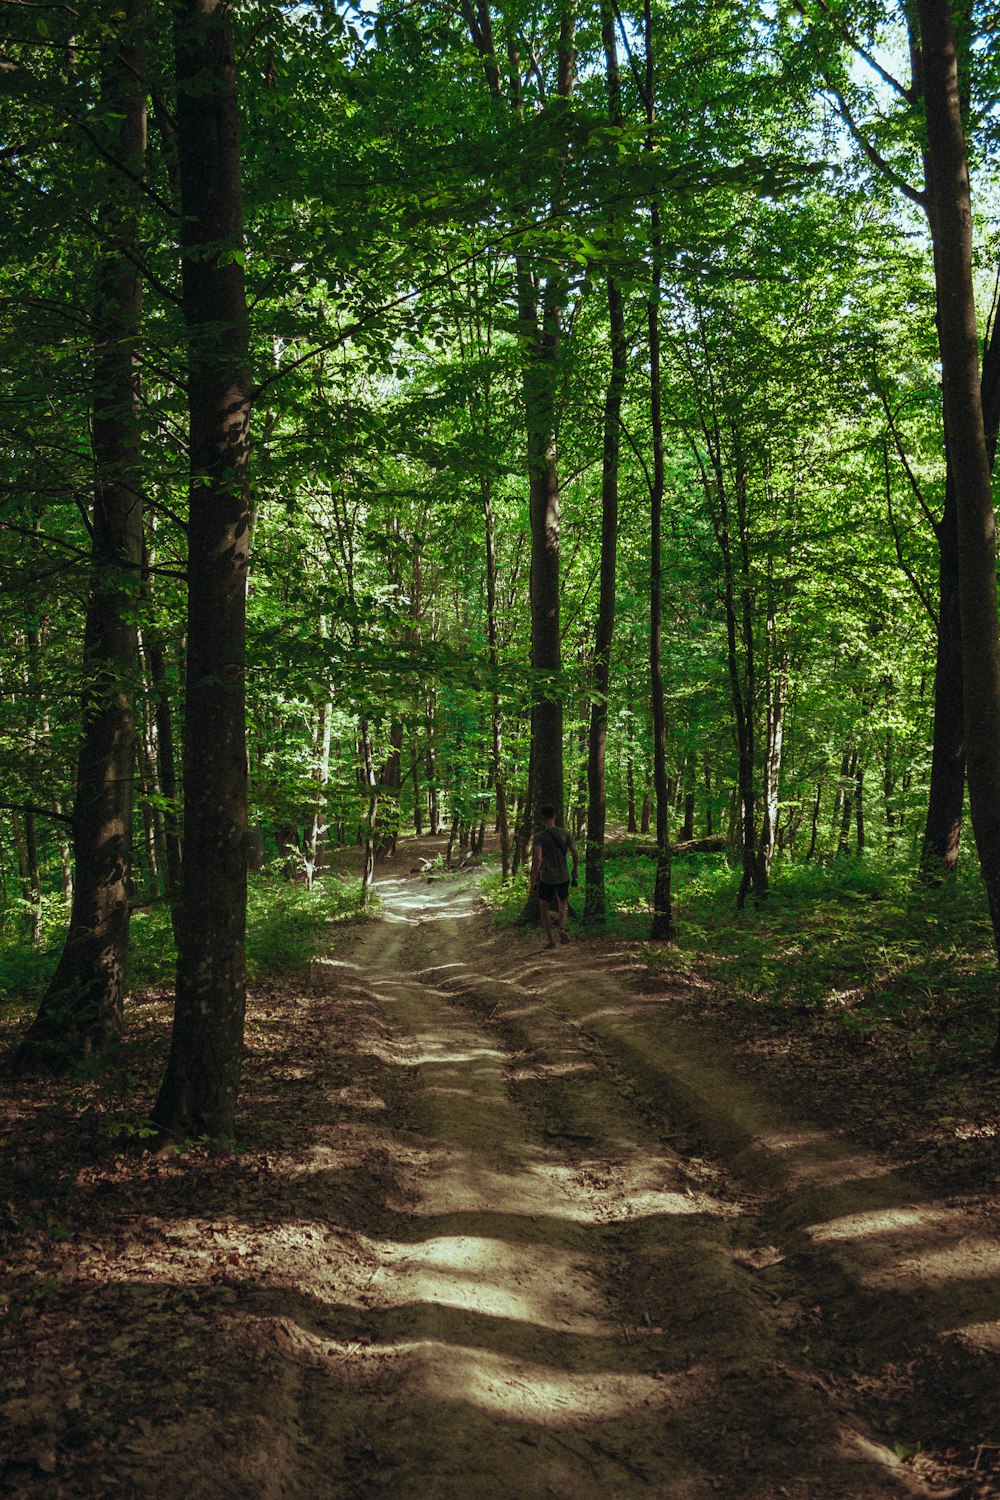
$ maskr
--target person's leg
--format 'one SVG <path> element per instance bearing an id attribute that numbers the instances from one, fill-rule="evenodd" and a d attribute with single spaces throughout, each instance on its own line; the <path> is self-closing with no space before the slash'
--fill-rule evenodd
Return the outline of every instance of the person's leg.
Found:
<path id="1" fill-rule="evenodd" d="M 566 930 L 566 924 L 568 912 L 568 900 L 560 895 L 558 907 L 558 923 L 561 943 L 565 943 L 569 942 Z"/>
<path id="2" fill-rule="evenodd" d="M 539 900 L 539 907 L 543 926 L 546 936 L 548 947 L 555 947 L 552 931 L 551 916 L 549 904 L 546 900 L 540 897 Z"/>

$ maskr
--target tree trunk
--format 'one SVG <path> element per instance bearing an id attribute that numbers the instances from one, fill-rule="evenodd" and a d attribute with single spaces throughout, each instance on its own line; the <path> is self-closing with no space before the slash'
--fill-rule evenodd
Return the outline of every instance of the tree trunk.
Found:
<path id="1" fill-rule="evenodd" d="M 233 29 L 230 7 L 215 0 L 179 0 L 174 15 L 178 168 L 183 224 L 181 239 L 183 309 L 188 341 L 188 389 L 191 479 L 188 530 L 188 606 L 184 757 L 184 838 L 176 1003 L 170 1056 L 153 1116 L 168 1136 L 233 1137 L 241 1067 L 245 1008 L 245 938 L 247 867 L 247 771 L 245 725 L 245 599 L 251 516 L 248 488 L 251 391 L 248 363 L 249 323 L 244 282 L 242 189 Z"/>
<path id="2" fill-rule="evenodd" d="M 651 279 L 647 304 L 650 380 L 650 421 L 653 463 L 650 497 L 650 615 L 649 654 L 654 760 L 653 774 L 656 805 L 656 838 L 658 853 L 653 892 L 651 938 L 672 943 L 675 937 L 671 893 L 671 857 L 669 840 L 666 759 L 666 723 L 662 663 L 662 561 L 661 538 L 665 473 L 661 386 L 660 325 L 662 262 L 659 202 L 654 198 L 650 205 L 650 245 Z M 651 0 L 644 0 L 645 80 L 646 113 L 649 130 L 646 149 L 651 150 L 654 119 L 654 71 Z"/>
<path id="3" fill-rule="evenodd" d="M 420 759 L 416 733 L 416 721 L 411 719 L 410 730 L 410 749 L 411 777 L 414 817 L 414 831 L 417 838 L 423 837 L 423 822 L 422 791 L 420 784 L 419 771 Z"/>
<path id="4" fill-rule="evenodd" d="M 951 7 L 947 0 L 918 0 L 931 195 L 939 342 L 943 369 L 945 425 L 954 476 L 957 517 L 966 751 L 972 824 L 991 913 L 995 946 L 1000 956 L 1000 632 L 998 628 L 995 529 L 988 449 L 984 424 L 972 266 L 972 212 Z"/>
<path id="5" fill-rule="evenodd" d="M 134 178 L 143 171 L 146 123 L 141 42 L 142 0 L 128 0 L 122 33 L 109 48 L 102 79 L 101 100 L 106 119 L 117 119 L 117 135 L 109 150 L 115 176 L 102 212 L 102 239 L 97 271 L 94 336 L 92 441 L 95 485 L 91 549 L 91 577 L 85 624 L 81 740 L 78 751 L 73 822 L 74 887 L 68 937 L 37 1016 L 21 1044 L 15 1064 L 22 1068 L 59 1068 L 118 1039 L 122 1027 L 128 935 L 138 647 L 134 615 L 142 562 L 138 372 L 134 357 L 141 309 L 141 279 L 129 256 L 137 236 L 131 182 L 115 166 L 121 163 Z"/>
<path id="6" fill-rule="evenodd" d="M 327 824 L 326 789 L 329 778 L 333 703 L 321 703 L 317 712 L 314 773 L 316 789 L 307 839 L 306 860 L 307 883 L 311 889 L 316 877 L 323 869 Z"/>
<path id="7" fill-rule="evenodd" d="M 785 661 L 777 658 L 777 638 L 776 623 L 772 614 L 768 622 L 768 635 L 772 648 L 767 687 L 767 709 L 764 775 L 764 819 L 761 833 L 759 855 L 766 870 L 770 870 L 777 844 L 777 829 L 788 675 Z"/>
<path id="8" fill-rule="evenodd" d="M 178 795 L 173 727 L 163 637 L 155 622 L 151 621 L 150 625 L 144 630 L 141 643 L 151 686 L 154 705 L 156 758 L 159 784 L 164 800 L 163 822 L 166 859 L 166 887 L 173 903 L 175 938 L 177 930 L 176 898 L 180 891 L 182 855 L 178 806 Z M 152 613 L 151 557 L 144 551 L 143 574 L 143 592 L 147 608 Z"/>
<path id="9" fill-rule="evenodd" d="M 858 760 L 857 747 L 845 752 L 842 768 L 843 787 L 841 816 L 838 839 L 837 857 L 847 857 L 850 852 L 849 836 L 854 812 L 854 795 L 856 787 L 856 776 Z"/>
<path id="10" fill-rule="evenodd" d="M 606 750 L 610 669 L 616 598 L 616 572 L 621 408 L 627 375 L 627 343 L 623 297 L 615 276 L 608 274 L 607 287 L 610 347 L 610 368 L 604 406 L 602 476 L 602 522 L 598 618 L 595 639 L 587 765 L 588 792 L 584 922 L 600 925 L 606 918 L 604 858 L 607 807 Z M 612 129 L 620 129 L 622 122 L 621 87 L 615 33 L 615 19 L 609 4 L 604 0 L 601 6 L 602 41 L 605 56 L 610 122 Z"/>
<path id="11" fill-rule="evenodd" d="M 627 831 L 630 835 L 637 833 L 638 829 L 636 814 L 636 796 L 634 752 L 630 746 L 627 758 L 626 769 L 627 813 Z"/>
<path id="12" fill-rule="evenodd" d="M 491 719 L 492 741 L 492 757 L 491 772 L 495 798 L 496 824 L 500 842 L 502 877 L 505 882 L 509 878 L 511 863 L 510 837 L 503 764 L 503 716 L 498 684 L 499 660 L 499 639 L 496 596 L 497 578 L 494 522 L 490 481 L 484 478 L 482 482 L 486 558 L 487 621 L 489 661 L 492 678 L 492 708 Z"/>
<path id="13" fill-rule="evenodd" d="M 957 520 L 952 465 L 950 460 L 943 515 L 937 527 L 939 558 L 939 603 L 937 628 L 932 755 L 927 811 L 919 868 L 922 879 L 933 884 L 956 868 L 960 845 L 965 783 L 965 748 Z"/>
<path id="14" fill-rule="evenodd" d="M 561 822 L 564 809 L 562 706 L 558 679 L 561 665 L 559 609 L 559 490 L 556 460 L 556 406 L 563 311 L 568 293 L 567 276 L 556 251 L 546 266 L 536 253 L 515 252 L 519 336 L 522 355 L 522 391 L 527 454 L 531 543 L 530 609 L 533 692 L 531 720 L 533 777 L 530 788 L 533 813 L 541 804 L 552 803 Z M 495 52 L 488 0 L 461 7 L 472 41 L 482 61 L 485 81 L 495 106 L 506 106 L 513 121 L 520 127 L 524 118 L 520 66 L 513 41 L 510 47 L 509 97 L 504 102 Z M 570 98 L 575 88 L 576 30 L 574 0 L 562 5 L 556 51 L 555 95 L 564 102 Z M 550 221 L 557 226 L 566 206 L 558 200 L 551 205 Z"/>
<path id="15" fill-rule="evenodd" d="M 367 811 L 362 833 L 364 853 L 361 886 L 362 905 L 367 906 L 370 899 L 376 856 L 376 825 L 378 809 L 378 787 L 374 764 L 371 740 L 367 721 L 361 720 L 361 778 L 363 786 L 367 789 Z"/>

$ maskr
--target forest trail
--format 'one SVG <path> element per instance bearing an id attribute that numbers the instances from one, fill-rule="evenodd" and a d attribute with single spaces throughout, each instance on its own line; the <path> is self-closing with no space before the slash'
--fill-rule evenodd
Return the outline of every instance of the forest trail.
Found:
<path id="1" fill-rule="evenodd" d="M 437 878 L 409 873 L 411 843 L 380 882 L 379 918 L 350 928 L 298 987 L 256 985 L 249 1030 L 245 1111 L 258 1130 L 236 1157 L 127 1156 L 79 1170 L 57 1234 L 27 1225 L 20 1238 L 20 1295 L 33 1315 L 12 1330 L 21 1343 L 0 1382 L 0 1414 L 13 1441 L 0 1454 L 5 1491 L 16 1497 L 134 1496 L 159 1500 L 368 1500 L 501 1500 L 749 1497 L 776 1500 L 992 1495 L 994 1428 L 981 1428 L 975 1469 L 939 1463 L 924 1438 L 930 1410 L 954 1409 L 960 1432 L 984 1416 L 967 1412 L 981 1350 L 1000 1346 L 1000 1256 L 982 1226 L 847 1143 L 786 1119 L 671 1011 L 671 988 L 644 991 L 620 950 L 582 940 L 548 953 L 537 932 L 495 932 L 478 898 L 476 873 Z M 949 1336 L 950 1365 L 933 1352 Z"/>
<path id="2" fill-rule="evenodd" d="M 328 961 L 337 982 L 378 1013 L 368 1050 L 379 1065 L 391 1126 L 407 1145 L 394 1153 L 393 1230 L 381 1240 L 365 1298 L 372 1332 L 354 1351 L 358 1386 L 316 1379 L 305 1404 L 307 1431 L 334 1436 L 327 1456 L 335 1495 L 466 1496 L 885 1496 L 941 1493 L 852 1407 L 847 1369 L 824 1368 L 819 1299 L 837 1298 L 842 1321 L 866 1315 L 852 1342 L 873 1341 L 901 1359 L 912 1333 L 914 1284 L 894 1288 L 903 1301 L 881 1316 L 885 1274 L 934 1232 L 904 1183 L 816 1131 L 785 1131 L 749 1117 L 755 1104 L 702 1055 L 665 1023 L 662 1001 L 641 1000 L 621 985 L 611 960 L 582 942 L 550 954 L 534 935 L 495 934 L 478 911 L 474 877 L 435 883 L 396 877 L 380 884 L 382 914 L 347 955 Z M 742 1158 L 742 1184 L 691 1151 L 691 1078 L 715 1101 L 711 1132 Z M 852 1214 L 893 1226 L 857 1259 Z M 787 1259 L 809 1242 L 812 1283 L 793 1273 Z M 762 1212 L 785 1184 L 781 1234 Z M 358 1441 L 339 1446 L 346 1422 Z"/>

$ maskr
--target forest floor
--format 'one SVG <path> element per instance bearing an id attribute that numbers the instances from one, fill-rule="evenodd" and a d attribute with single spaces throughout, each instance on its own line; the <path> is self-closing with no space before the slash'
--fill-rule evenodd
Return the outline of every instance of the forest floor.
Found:
<path id="1" fill-rule="evenodd" d="M 921 1099 L 893 1094 L 860 1058 L 830 1086 L 822 1056 L 740 1027 L 693 976 L 652 974 L 633 945 L 580 938 L 552 953 L 533 930 L 495 930 L 479 899 L 477 871 L 448 876 L 414 870 L 418 855 L 441 844 L 408 840 L 381 872 L 379 917 L 332 930 L 331 947 L 305 973 L 253 986 L 239 1149 L 142 1152 L 128 1134 L 147 1109 L 166 1045 L 170 996 L 152 992 L 136 1007 L 115 1075 L 5 1087 L 0 1221 L 6 1273 L 0 1310 L 0 1489 L 12 1497 L 130 1496 L 174 1500 L 299 1497 L 512 1500 L 629 1497 L 835 1497 L 1000 1495 L 1000 1245 L 995 1180 L 964 1168 L 962 1150 L 916 1151 Z"/>

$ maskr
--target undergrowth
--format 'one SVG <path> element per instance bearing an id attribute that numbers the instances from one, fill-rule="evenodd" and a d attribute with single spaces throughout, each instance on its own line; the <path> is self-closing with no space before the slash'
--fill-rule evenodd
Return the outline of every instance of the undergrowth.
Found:
<path id="1" fill-rule="evenodd" d="M 986 900 L 974 858 L 962 862 L 955 877 L 935 889 L 923 886 L 910 865 L 869 856 L 826 864 L 786 862 L 773 867 L 770 896 L 760 907 L 735 908 L 740 874 L 720 855 L 691 855 L 673 861 L 673 893 L 677 946 L 648 944 L 654 861 L 628 854 L 608 859 L 606 881 L 609 914 L 601 936 L 644 944 L 644 958 L 653 970 L 693 973 L 711 982 L 724 1003 L 750 1009 L 782 1028 L 797 1018 L 819 1018 L 859 1037 L 906 1026 L 912 1048 L 931 1050 L 945 1034 L 950 1051 L 983 1056 L 995 1028 L 997 979 Z M 505 886 L 492 874 L 482 888 L 499 926 L 519 921 L 527 892 L 525 879 Z M 583 913 L 583 889 L 571 892 L 571 903 Z"/>
<path id="2" fill-rule="evenodd" d="M 318 882 L 310 892 L 305 886 L 263 875 L 251 877 L 248 890 L 247 931 L 247 969 L 249 978 L 306 968 L 321 947 L 324 930 L 329 924 L 361 915 L 359 881 L 328 877 Z M 40 940 L 37 946 L 12 923 L 0 933 L 0 1008 L 29 1010 L 36 1007 L 57 961 L 66 932 L 66 912 L 61 900 L 51 899 L 44 906 Z M 165 901 L 134 909 L 130 923 L 128 982 L 134 992 L 173 982 L 176 957 L 169 909 Z"/>
<path id="3" fill-rule="evenodd" d="M 964 863 L 953 880 L 933 889 L 918 882 L 911 868 L 869 858 L 840 860 L 829 866 L 787 864 L 774 869 L 770 898 L 759 908 L 734 909 L 739 876 L 721 863 L 679 873 L 677 897 L 678 949 L 651 949 L 648 960 L 655 966 L 689 965 L 721 987 L 733 1003 L 774 1011 L 776 1021 L 822 1013 L 846 1031 L 864 1034 L 904 1024 L 919 1046 L 921 1027 L 954 1029 L 957 1048 L 981 1051 L 995 1022 L 996 972 L 988 913 L 981 882 L 972 861 Z"/>

